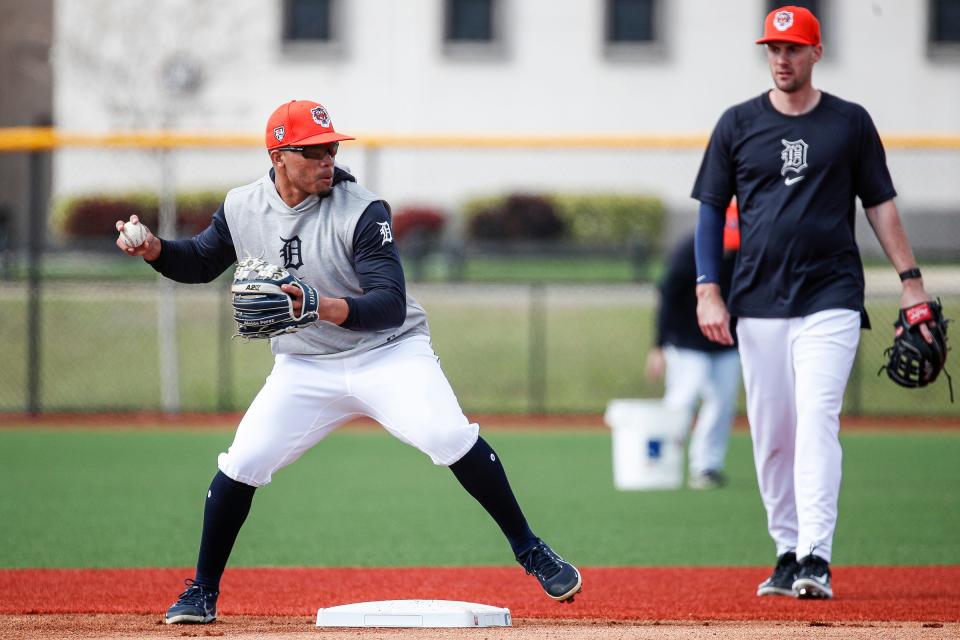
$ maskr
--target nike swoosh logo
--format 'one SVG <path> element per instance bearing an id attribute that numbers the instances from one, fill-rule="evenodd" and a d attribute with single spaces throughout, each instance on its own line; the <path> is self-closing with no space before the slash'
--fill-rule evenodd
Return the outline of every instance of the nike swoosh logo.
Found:
<path id="1" fill-rule="evenodd" d="M 804 176 L 797 176 L 795 177 L 789 178 L 785 178 L 784 183 L 787 186 L 789 186 L 804 179 L 806 177 Z"/>
<path id="2" fill-rule="evenodd" d="M 828 577 L 825 573 L 824 575 L 816 576 L 811 576 L 812 579 L 818 583 L 822 585 L 826 585 L 828 581 Z"/>
<path id="3" fill-rule="evenodd" d="M 702 282 L 707 277 L 704 275 L 700 275 L 696 278 L 696 282 Z"/>

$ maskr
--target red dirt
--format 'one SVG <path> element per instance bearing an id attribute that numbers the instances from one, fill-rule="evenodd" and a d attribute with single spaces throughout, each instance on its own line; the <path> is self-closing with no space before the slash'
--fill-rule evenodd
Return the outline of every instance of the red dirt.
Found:
<path id="1" fill-rule="evenodd" d="M 756 598 L 755 587 L 767 575 L 769 568 L 683 567 L 679 568 L 584 568 L 584 592 L 571 604 L 554 603 L 544 595 L 534 580 L 515 567 L 421 568 L 285 568 L 239 568 L 226 571 L 218 608 L 221 616 L 315 616 L 317 608 L 354 602 L 396 599 L 462 600 L 508 607 L 516 619 L 542 619 L 650 621 L 804 621 L 808 622 L 913 621 L 936 623 L 960 623 L 960 565 L 913 567 L 837 567 L 834 572 L 835 599 L 831 601 L 802 601 L 778 597 Z M 171 604 L 184 577 L 192 575 L 191 569 L 0 569 L 0 614 L 157 614 Z"/>

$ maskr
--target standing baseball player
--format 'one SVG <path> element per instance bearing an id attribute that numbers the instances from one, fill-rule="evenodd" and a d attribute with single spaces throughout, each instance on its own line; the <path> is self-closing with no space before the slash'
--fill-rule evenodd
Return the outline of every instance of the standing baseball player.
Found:
<path id="1" fill-rule="evenodd" d="M 864 275 L 853 229 L 858 196 L 881 245 L 902 280 L 902 308 L 929 300 L 894 201 L 894 190 L 880 138 L 868 113 L 860 106 L 814 88 L 811 74 L 822 53 L 819 22 L 808 9 L 787 5 L 768 14 L 759 44 L 764 44 L 775 88 L 725 111 L 712 133 L 692 194 L 701 204 L 696 238 L 698 319 L 702 332 L 716 343 L 733 344 L 728 325 L 730 313 L 738 318 L 737 330 L 758 481 L 778 559 L 772 575 L 758 587 L 757 595 L 775 594 L 808 598 L 832 598 L 831 561 L 841 475 L 841 449 L 838 436 L 841 404 L 862 328 L 869 328 L 864 306 Z M 734 194 L 739 202 L 741 243 L 728 306 L 720 295 L 719 278 L 724 207 Z"/>
<path id="2" fill-rule="evenodd" d="M 388 203 L 357 184 L 354 177 L 334 163 L 340 141 L 354 139 L 335 131 L 328 111 L 321 104 L 300 100 L 283 104 L 269 117 L 265 140 L 272 167 L 261 179 L 230 191 L 207 229 L 188 240 L 160 240 L 147 231 L 144 244 L 131 248 L 118 237 L 117 246 L 131 255 L 143 257 L 155 270 L 178 282 L 210 282 L 245 255 L 275 260 L 304 286 L 283 285 L 295 315 L 303 316 L 305 296 L 318 320 L 298 330 L 270 338 L 275 360 L 273 370 L 241 421 L 231 447 L 218 457 L 218 470 L 207 493 L 196 574 L 165 616 L 165 623 L 208 623 L 214 621 L 221 577 L 256 490 L 342 424 L 359 416 L 368 416 L 383 425 L 393 436 L 425 453 L 437 465 L 446 466 L 500 526 L 521 566 L 537 578 L 549 597 L 566 602 L 581 590 L 581 575 L 532 532 L 514 496 L 498 456 L 478 434 L 479 428 L 465 417 L 433 351 L 425 311 L 406 291 L 404 274 L 392 236 Z"/>

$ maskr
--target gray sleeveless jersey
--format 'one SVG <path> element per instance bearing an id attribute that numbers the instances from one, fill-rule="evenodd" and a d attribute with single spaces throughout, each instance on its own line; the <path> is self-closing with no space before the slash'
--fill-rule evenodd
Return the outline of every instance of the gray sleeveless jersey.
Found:
<path id="1" fill-rule="evenodd" d="M 358 221 L 370 203 L 382 200 L 353 181 L 337 182 L 328 196 L 311 195 L 293 209 L 284 203 L 268 173 L 254 183 L 233 189 L 225 196 L 224 211 L 238 260 L 253 256 L 281 265 L 316 288 L 323 297 L 357 297 L 363 294 L 353 267 L 353 238 Z M 394 340 L 415 335 L 429 335 L 426 315 L 422 307 L 408 294 L 406 298 L 407 310 L 405 322 L 399 327 L 378 331 L 353 331 L 322 321 L 294 333 L 271 338 L 272 353 L 338 357 L 367 351 Z"/>

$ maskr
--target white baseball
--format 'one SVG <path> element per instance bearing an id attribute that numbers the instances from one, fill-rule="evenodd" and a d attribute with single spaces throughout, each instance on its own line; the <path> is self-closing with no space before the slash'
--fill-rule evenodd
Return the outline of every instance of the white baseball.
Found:
<path id="1" fill-rule="evenodd" d="M 120 233 L 120 237 L 128 247 L 133 248 L 140 246 L 146 240 L 147 234 L 147 228 L 138 222 L 131 222 L 127 221 L 124 225 Z"/>

